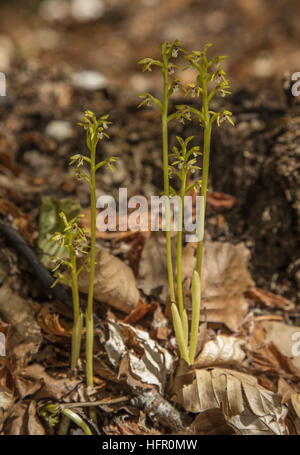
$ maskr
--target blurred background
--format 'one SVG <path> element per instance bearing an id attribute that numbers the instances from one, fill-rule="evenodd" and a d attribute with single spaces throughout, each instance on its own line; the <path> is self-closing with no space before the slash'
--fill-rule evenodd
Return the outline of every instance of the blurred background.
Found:
<path id="1" fill-rule="evenodd" d="M 45 66 L 68 64 L 77 69 L 97 70 L 114 85 L 140 90 L 143 86 L 143 78 L 138 71 L 136 63 L 139 58 L 157 54 L 159 45 L 163 40 L 179 38 L 188 48 L 199 48 L 206 42 L 214 43 L 216 53 L 224 54 L 229 56 L 227 68 L 234 87 L 244 86 L 253 81 L 261 83 L 276 83 L 285 71 L 295 71 L 300 60 L 300 39 L 299 18 L 300 8 L 298 0 L 137 0 L 2 0 L 0 7 L 0 71 L 8 71 L 12 62 L 23 58 L 32 61 L 41 61 Z"/>
<path id="2" fill-rule="evenodd" d="M 242 240 L 251 251 L 253 275 L 258 285 L 288 297 L 300 297 L 300 264 L 299 257 L 300 219 L 299 171 L 300 135 L 299 101 L 291 100 L 289 86 L 283 91 L 283 76 L 300 70 L 300 0 L 31 0 L 0 0 L 0 69 L 7 77 L 7 96 L 0 98 L 0 200 L 9 201 L 31 217 L 37 227 L 42 196 L 70 197 L 79 201 L 82 207 L 88 207 L 89 201 L 86 185 L 74 183 L 68 164 L 68 157 L 85 149 L 83 134 L 76 125 L 85 109 L 91 109 L 98 113 L 110 113 L 113 122 L 110 141 L 102 145 L 99 153 L 119 157 L 116 173 L 100 173 L 97 183 L 98 196 L 105 192 L 116 195 L 120 186 L 128 187 L 130 194 L 158 194 L 162 189 L 160 114 L 152 108 L 137 110 L 138 94 L 147 90 L 157 95 L 161 88 L 160 72 L 142 73 L 137 61 L 145 57 L 159 58 L 159 46 L 165 40 L 180 39 L 183 46 L 191 50 L 202 48 L 205 43 L 214 43 L 211 55 L 228 55 L 225 65 L 234 95 L 222 99 L 223 107 L 233 110 L 236 128 L 215 128 L 211 160 L 210 191 L 225 193 L 236 198 L 233 210 L 219 214 L 218 207 L 223 204 L 213 199 L 208 213 L 207 228 L 209 238 L 236 243 Z M 177 135 L 199 137 L 199 125 L 171 125 L 171 142 Z M 187 70 L 182 76 L 185 83 L 191 76 Z"/>

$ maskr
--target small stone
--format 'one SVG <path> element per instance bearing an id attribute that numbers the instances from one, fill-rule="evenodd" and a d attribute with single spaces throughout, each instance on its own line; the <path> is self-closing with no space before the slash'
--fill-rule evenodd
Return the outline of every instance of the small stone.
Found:
<path id="1" fill-rule="evenodd" d="M 72 0 L 71 9 L 71 14 L 74 19 L 80 22 L 85 22 L 98 19 L 104 15 L 105 11 L 105 6 L 102 0 Z"/>
<path id="2" fill-rule="evenodd" d="M 10 67 L 11 62 L 14 52 L 14 46 L 12 42 L 8 37 L 4 35 L 0 35 L 0 71 L 7 71 Z"/>
<path id="3" fill-rule="evenodd" d="M 73 135 L 73 129 L 71 123 L 64 121 L 60 120 L 56 120 L 49 123 L 46 128 L 45 133 L 47 135 L 57 140 L 58 141 L 63 141 L 72 137 Z"/>
<path id="4" fill-rule="evenodd" d="M 39 10 L 40 15 L 46 20 L 51 22 L 52 21 L 61 21 L 67 17 L 69 13 L 69 3 L 64 0 L 44 0 L 46 1 L 42 2 Z"/>
<path id="5" fill-rule="evenodd" d="M 107 79 L 103 75 L 96 71 L 83 71 L 75 73 L 74 73 L 72 77 L 72 84 L 77 88 L 94 91 L 95 90 L 104 89 L 107 85 Z"/>

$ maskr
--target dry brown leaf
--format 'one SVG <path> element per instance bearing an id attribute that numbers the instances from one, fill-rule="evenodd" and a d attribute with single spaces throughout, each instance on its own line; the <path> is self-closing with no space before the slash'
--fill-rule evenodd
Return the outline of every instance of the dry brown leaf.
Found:
<path id="1" fill-rule="evenodd" d="M 65 376 L 60 375 L 52 376 L 46 372 L 44 366 L 37 364 L 33 364 L 15 373 L 14 378 L 15 386 L 21 398 L 34 395 L 35 399 L 51 399 L 60 400 L 73 392 L 80 383 L 80 380 L 71 379 Z"/>
<path id="2" fill-rule="evenodd" d="M 300 327 L 295 326 L 291 326 L 280 322 L 274 321 L 265 321 L 261 323 L 267 334 L 267 342 L 272 342 L 277 348 L 281 354 L 292 359 L 292 363 L 294 367 L 300 370 L 300 355 L 293 355 L 293 346 L 299 339 L 300 335 Z M 299 335 L 297 339 L 293 337 L 298 333 Z M 298 352 L 299 350 L 299 341 L 298 342 Z"/>
<path id="3" fill-rule="evenodd" d="M 203 273 L 203 296 L 208 299 L 214 298 L 216 296 L 226 296 L 239 295 L 245 292 L 249 286 L 253 286 L 253 282 L 248 269 L 248 263 L 250 255 L 249 250 L 242 243 L 235 245 L 229 243 L 217 242 L 206 242 L 204 249 Z"/>
<path id="4" fill-rule="evenodd" d="M 251 287 L 247 292 L 247 297 L 248 297 L 258 303 L 266 306 L 272 308 L 278 308 L 287 311 L 295 309 L 295 304 L 289 300 L 280 296 L 264 290 L 259 288 Z"/>
<path id="5" fill-rule="evenodd" d="M 98 249 L 96 255 L 95 277 L 94 284 L 94 298 L 100 302 L 108 304 L 123 312 L 130 313 L 137 305 L 139 301 L 139 293 L 136 284 L 135 278 L 131 269 L 123 262 L 118 258 L 110 254 L 106 251 L 102 249 Z M 79 276 L 79 288 L 82 293 L 88 293 L 89 279 L 88 271 L 83 271 Z"/>
<path id="6" fill-rule="evenodd" d="M 300 394 L 296 393 L 292 393 L 291 398 L 291 402 L 295 411 L 296 414 L 299 419 L 300 419 Z"/>
<path id="7" fill-rule="evenodd" d="M 10 324 L 10 335 L 8 339 L 7 348 L 9 349 L 25 341 L 27 342 L 34 342 L 37 350 L 42 339 L 40 329 L 37 323 L 33 309 L 31 307 L 29 302 L 13 292 L 8 282 L 6 282 L 0 289 L 0 316 L 6 323 Z"/>
<path id="8" fill-rule="evenodd" d="M 207 202 L 210 207 L 217 211 L 230 210 L 236 204 L 237 200 L 234 196 L 230 195 L 220 192 L 209 192 L 207 196 Z"/>
<path id="9" fill-rule="evenodd" d="M 285 428 L 282 420 L 285 416 L 286 410 L 281 404 L 279 396 L 261 387 L 253 376 L 228 369 L 215 368 L 211 369 L 199 369 L 195 370 L 195 376 L 193 382 L 187 385 L 183 385 L 182 389 L 177 392 L 175 396 L 177 401 L 189 412 L 198 413 L 214 409 L 221 409 L 228 425 L 232 426 L 237 434 L 284 434 Z"/>
<path id="10" fill-rule="evenodd" d="M 242 339 L 224 335 L 217 335 L 214 339 L 207 341 L 195 361 L 195 368 L 201 368 L 211 366 L 226 366 L 241 365 L 245 358 L 245 352 L 241 348 L 245 343 Z"/>
<path id="11" fill-rule="evenodd" d="M 149 313 L 154 311 L 154 310 L 157 306 L 158 305 L 154 303 L 150 304 L 145 303 L 141 298 L 136 308 L 130 312 L 130 314 L 125 317 L 123 321 L 124 323 L 133 324 L 139 321 L 146 315 Z"/>
<path id="12" fill-rule="evenodd" d="M 11 408 L 8 416 L 5 422 L 4 429 L 4 434 L 13 435 L 45 435 L 45 430 L 40 421 L 37 415 L 36 406 L 36 402 L 32 401 L 22 401 L 17 403 Z"/>
<path id="13" fill-rule="evenodd" d="M 202 312 L 202 321 L 206 316 L 207 322 L 223 323 L 233 332 L 237 331 L 247 315 L 248 309 L 248 303 L 244 296 L 244 292 L 253 284 L 250 274 L 248 270 L 249 251 L 243 244 L 233 245 L 229 243 L 215 242 L 206 241 L 204 245 L 204 255 L 202 273 L 202 309 L 207 310 Z M 190 283 L 191 273 L 195 264 L 194 252 L 196 244 L 189 244 L 184 248 L 183 257 L 183 268 L 184 278 L 186 279 L 185 290 L 187 305 L 190 306 Z"/>
<path id="14" fill-rule="evenodd" d="M 43 427 L 37 414 L 37 405 L 35 401 L 31 401 L 29 404 L 28 409 L 28 422 L 27 420 L 28 434 L 31 435 L 42 435 L 46 434 L 44 427 Z"/>
<path id="15" fill-rule="evenodd" d="M 61 340 L 61 338 L 70 338 L 72 334 L 72 330 L 71 325 L 68 327 L 64 327 L 59 314 L 51 313 L 47 307 L 42 307 L 37 316 L 37 320 L 43 332 L 44 337 L 51 342 L 55 342 Z"/>
<path id="16" fill-rule="evenodd" d="M 168 288 L 166 254 L 165 255 L 166 242 L 164 233 L 160 232 L 153 232 L 151 236 L 146 241 L 141 255 L 139 267 L 138 280 L 138 287 L 141 288 L 146 295 L 152 295 L 159 299 L 166 301 L 168 294 Z"/>
<path id="17" fill-rule="evenodd" d="M 15 399 L 12 393 L 8 388 L 1 386 L 0 387 L 0 433 L 2 430 L 3 424 L 10 409 L 13 405 L 15 401 Z"/>
<path id="18" fill-rule="evenodd" d="M 226 420 L 221 410 L 222 409 L 211 409 L 197 415 L 189 429 L 189 433 L 193 435 L 201 435 L 199 434 L 208 435 L 229 435 L 236 434 L 231 426 L 226 423 Z"/>
<path id="19" fill-rule="evenodd" d="M 208 322 L 224 323 L 231 331 L 237 331 L 244 319 L 248 311 L 248 303 L 243 294 L 253 283 L 248 270 L 249 251 L 243 244 L 235 245 L 228 243 L 206 241 L 204 246 L 202 307 L 206 309 L 205 314 Z M 146 295 L 154 295 L 163 301 L 167 300 L 168 290 L 165 251 L 165 236 L 161 233 L 154 233 L 146 242 L 141 258 L 138 284 Z M 195 264 L 195 252 L 196 244 L 188 243 L 183 250 L 182 264 L 186 305 L 190 307 L 190 281 Z M 202 321 L 204 316 L 202 311 Z"/>
<path id="20" fill-rule="evenodd" d="M 289 326 L 283 323 L 275 321 L 259 321 L 261 322 L 256 322 L 246 347 L 252 363 L 254 367 L 260 370 L 285 377 L 296 377 L 300 375 L 299 360 L 299 356 L 293 359 L 292 352 L 292 346 L 293 342 L 292 338 L 292 334 L 298 331 L 300 332 L 300 328 Z"/>
<path id="21" fill-rule="evenodd" d="M 108 333 L 103 332 L 102 342 L 110 362 L 114 369 L 118 371 L 119 378 L 125 380 L 131 387 L 146 385 L 155 386 L 162 392 L 166 386 L 168 375 L 171 373 L 173 365 L 173 359 L 167 350 L 161 347 L 156 341 L 152 340 L 147 332 L 133 327 L 127 324 L 110 321 L 107 323 Z"/>

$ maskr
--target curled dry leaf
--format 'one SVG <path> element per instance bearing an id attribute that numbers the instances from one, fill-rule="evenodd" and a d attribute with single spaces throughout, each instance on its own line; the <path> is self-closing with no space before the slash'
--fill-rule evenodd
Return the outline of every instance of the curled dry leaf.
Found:
<path id="1" fill-rule="evenodd" d="M 110 254 L 106 251 L 102 249 L 98 249 L 96 255 L 94 290 L 94 298 L 99 301 L 110 305 L 123 312 L 130 313 L 137 305 L 139 301 L 139 293 L 137 288 L 135 278 L 131 269 L 126 264 L 116 257 Z M 86 293 L 88 292 L 89 280 L 88 270 L 84 270 L 79 276 L 79 288 L 81 292 Z"/>
<path id="2" fill-rule="evenodd" d="M 133 324 L 139 321 L 146 315 L 151 312 L 152 312 L 157 308 L 157 304 L 155 302 L 151 304 L 148 304 L 144 302 L 141 298 L 136 308 L 131 311 L 129 315 L 126 316 L 123 321 L 124 322 L 129 324 Z"/>
<path id="3" fill-rule="evenodd" d="M 10 409 L 13 405 L 15 401 L 15 399 L 11 391 L 7 388 L 3 386 L 0 386 L 0 433 L 2 430 L 3 424 Z"/>
<path id="4" fill-rule="evenodd" d="M 200 414 L 195 418 L 192 424 L 189 429 L 189 434 L 196 435 L 202 434 L 207 435 L 231 435 L 235 433 L 232 427 L 227 423 L 223 413 L 222 413 L 221 409 L 212 409 Z"/>
<path id="5" fill-rule="evenodd" d="M 244 296 L 244 292 L 251 286 L 253 286 L 253 281 L 248 270 L 249 250 L 241 243 L 237 245 L 233 245 L 229 243 L 215 242 L 207 241 L 204 245 L 204 254 L 202 274 L 202 307 L 206 309 L 205 314 L 208 322 L 223 323 L 234 332 L 238 330 L 244 319 L 248 311 L 248 303 Z M 183 271 L 186 282 L 186 301 L 190 302 L 190 293 L 189 286 L 191 275 L 195 262 L 194 252 L 195 248 L 195 244 L 188 244 L 185 248 L 183 256 Z M 202 310 L 202 318 L 204 313 Z"/>
<path id="6" fill-rule="evenodd" d="M 270 308 L 278 308 L 287 311 L 295 309 L 295 304 L 289 300 L 280 296 L 259 288 L 251 287 L 247 292 L 247 297 L 248 297 L 258 303 L 266 306 Z"/>
<path id="7" fill-rule="evenodd" d="M 10 325 L 10 331 L 7 348 L 11 349 L 15 346 L 25 341 L 27 342 L 34 342 L 36 346 L 36 350 L 38 350 L 39 345 L 42 340 L 40 329 L 37 323 L 33 309 L 32 309 L 29 301 L 24 299 L 18 295 L 14 293 L 8 282 L 6 282 L 0 289 L 0 316 L 2 320 Z"/>
<path id="8" fill-rule="evenodd" d="M 139 271 L 138 287 L 141 288 L 146 295 L 152 295 L 161 300 L 166 301 L 168 293 L 167 267 L 165 250 L 166 246 L 165 234 L 161 232 L 153 232 L 151 236 L 146 241 L 140 258 Z"/>
<path id="9" fill-rule="evenodd" d="M 285 431 L 283 420 L 286 414 L 286 409 L 281 403 L 279 396 L 261 387 L 253 376 L 227 369 L 215 368 L 210 369 L 196 369 L 194 379 L 190 384 L 184 385 L 175 395 L 176 401 L 180 403 L 186 411 L 196 413 L 202 413 L 216 409 L 221 409 L 227 424 L 232 427 L 237 434 L 273 434 L 282 435 Z"/>
<path id="10" fill-rule="evenodd" d="M 214 339 L 207 341 L 195 361 L 195 368 L 201 368 L 211 366 L 228 366 L 241 365 L 245 358 L 245 352 L 240 348 L 246 343 L 241 339 L 230 336 L 222 335 L 217 335 Z"/>
<path id="11" fill-rule="evenodd" d="M 65 327 L 58 314 L 51 313 L 47 307 L 43 307 L 40 311 L 37 318 L 39 324 L 42 330 L 43 334 L 45 338 L 52 342 L 60 341 L 62 338 L 70 338 L 72 334 L 72 327 Z"/>
<path id="12" fill-rule="evenodd" d="M 267 371 L 277 375 L 281 375 L 284 377 L 294 377 L 296 378 L 300 376 L 300 356 L 293 354 L 293 349 L 296 345 L 297 339 L 300 340 L 300 327 L 290 326 L 281 322 L 273 321 L 262 321 L 256 323 L 247 345 L 247 349 L 253 365 L 257 368 L 263 371 Z"/>
<path id="13" fill-rule="evenodd" d="M 237 199 L 233 196 L 220 192 L 209 192 L 207 196 L 207 202 L 210 207 L 217 211 L 229 210 L 233 208 L 237 201 Z"/>
<path id="14" fill-rule="evenodd" d="M 132 387 L 145 385 L 150 386 L 156 386 L 160 392 L 164 391 L 166 384 L 168 375 L 172 372 L 173 359 L 167 350 L 161 347 L 158 343 L 151 339 L 147 332 L 134 328 L 127 324 L 121 323 L 116 323 L 111 321 L 107 323 L 108 333 L 106 337 L 103 331 L 103 339 L 104 347 L 111 364 L 119 373 L 119 377 L 124 380 Z"/>
<path id="15" fill-rule="evenodd" d="M 4 429 L 4 434 L 15 435 L 44 435 L 46 434 L 45 430 L 40 421 L 37 415 L 36 405 L 35 401 L 26 400 L 17 403 L 11 408 L 8 416 L 5 422 Z"/>
<path id="16" fill-rule="evenodd" d="M 80 380 L 71 379 L 62 375 L 56 375 L 56 376 L 48 374 L 43 366 L 39 364 L 33 364 L 19 371 L 14 374 L 14 381 L 16 389 L 20 398 L 23 398 L 34 395 L 34 399 L 53 399 L 58 401 L 70 395 L 77 387 L 80 383 Z"/>

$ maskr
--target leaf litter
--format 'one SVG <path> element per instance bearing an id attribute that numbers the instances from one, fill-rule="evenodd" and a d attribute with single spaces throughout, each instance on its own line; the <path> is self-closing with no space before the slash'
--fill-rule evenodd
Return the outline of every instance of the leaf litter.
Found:
<path id="1" fill-rule="evenodd" d="M 105 434 L 285 434 L 300 433 L 299 386 L 299 357 L 291 354 L 291 336 L 300 331 L 299 323 L 292 325 L 297 310 L 295 304 L 282 296 L 256 286 L 250 274 L 250 254 L 246 245 L 224 237 L 222 229 L 226 230 L 226 215 L 220 224 L 217 213 L 230 212 L 239 202 L 234 196 L 214 191 L 208 195 L 211 225 L 222 231 L 222 236 L 209 231 L 205 246 L 202 321 L 195 370 L 191 371 L 177 359 L 172 327 L 169 320 L 164 236 L 159 233 L 118 232 L 111 235 L 98 235 L 98 249 L 95 298 L 100 304 L 96 306 L 95 390 L 85 390 L 82 364 L 76 377 L 70 377 L 68 370 L 71 319 L 68 311 L 57 311 L 58 301 L 50 302 L 35 289 L 34 279 L 22 262 L 12 256 L 13 269 L 5 270 L 5 279 L 0 289 L 0 331 L 7 337 L 8 355 L 0 358 L 0 434 L 54 434 L 59 427 L 52 428 L 40 413 L 40 408 L 47 401 L 73 406 L 82 413 L 87 403 L 96 403 L 100 433 Z M 109 109 L 116 103 L 100 91 L 89 95 L 70 87 L 68 69 L 45 71 L 37 62 L 30 71 L 33 79 L 45 74 L 38 90 L 38 98 L 32 105 L 26 101 L 32 98 L 32 80 L 20 70 L 15 77 L 25 100 L 17 111 L 11 108 L 8 124 L 13 125 L 13 134 L 4 132 L 1 141 L 1 217 L 14 226 L 47 263 L 52 252 L 49 240 L 52 230 L 59 230 L 59 210 L 80 210 L 71 203 L 70 195 L 86 207 L 86 195 L 82 185 L 74 186 L 64 168 L 65 159 L 70 150 L 79 150 L 77 133 L 63 141 L 45 137 L 45 107 L 51 119 L 66 118 L 73 125 L 77 120 L 78 112 L 73 112 L 75 106 L 88 103 L 98 109 L 100 104 Z M 153 127 L 155 117 L 153 113 L 145 112 L 137 131 L 136 118 L 129 117 L 133 107 L 120 105 L 121 114 L 130 118 L 132 131 L 115 128 L 116 135 L 129 135 L 131 143 L 116 143 L 116 147 L 127 150 L 130 157 L 126 165 L 133 176 L 138 166 L 140 175 L 132 180 L 125 176 L 137 192 L 142 185 L 150 193 L 158 190 L 156 156 L 159 152 L 159 144 L 152 139 L 156 134 Z M 189 310 L 189 285 L 194 262 L 194 244 L 184 247 L 183 263 L 186 306 Z M 81 289 L 84 304 L 87 280 L 82 274 Z M 106 191 L 109 178 L 106 174 L 101 183 L 101 190 Z M 145 146 L 140 154 L 139 135 L 145 135 Z M 37 224 L 37 206 L 42 200 L 39 228 Z M 153 151 L 153 166 L 144 165 Z M 6 261 L 0 267 L 7 269 Z"/>

